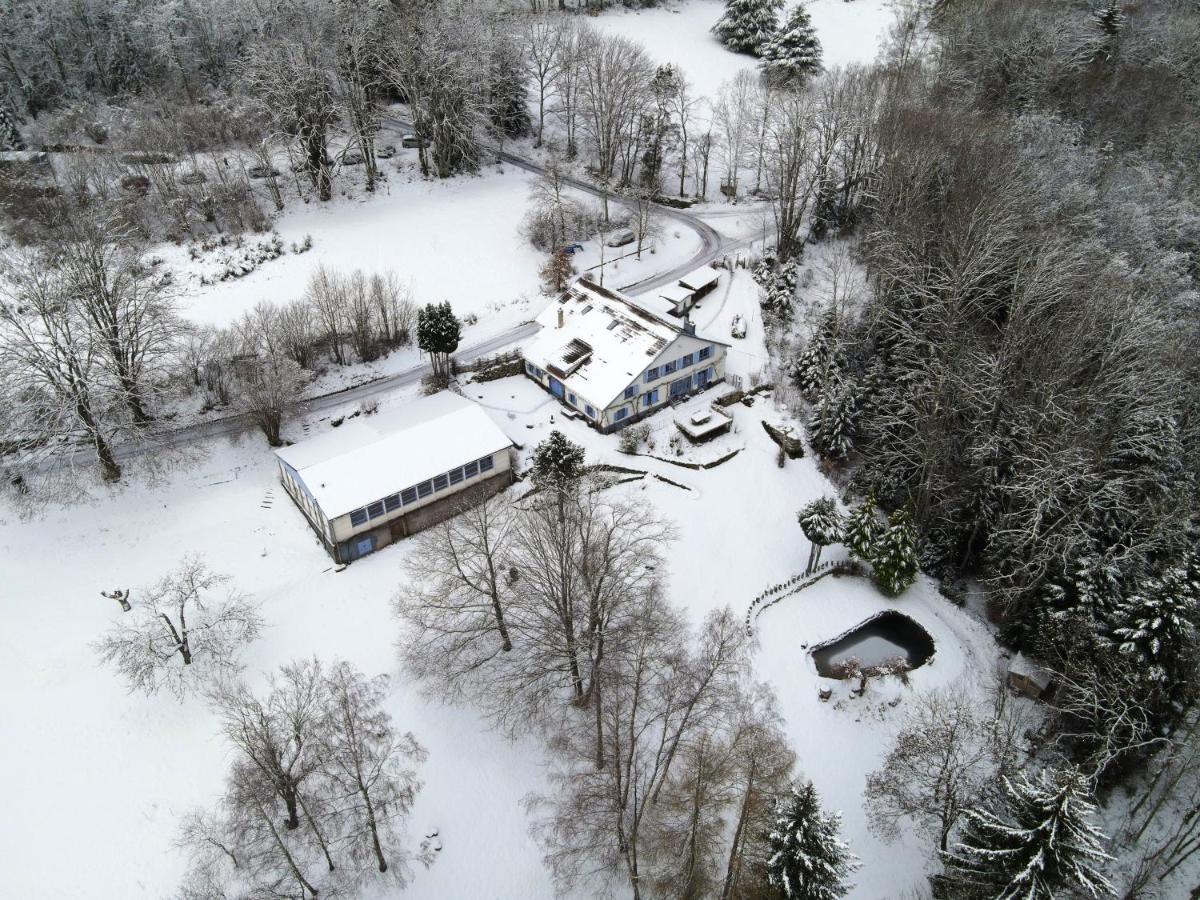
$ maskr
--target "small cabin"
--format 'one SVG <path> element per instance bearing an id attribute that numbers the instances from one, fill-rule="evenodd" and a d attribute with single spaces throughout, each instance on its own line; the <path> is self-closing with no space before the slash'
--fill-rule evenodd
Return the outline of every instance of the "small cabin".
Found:
<path id="1" fill-rule="evenodd" d="M 1009 687 L 1016 692 L 1032 699 L 1040 699 L 1049 691 L 1053 683 L 1052 673 L 1047 669 L 1032 662 L 1029 658 L 1018 652 L 1010 659 L 1007 674 L 1007 682 Z"/>

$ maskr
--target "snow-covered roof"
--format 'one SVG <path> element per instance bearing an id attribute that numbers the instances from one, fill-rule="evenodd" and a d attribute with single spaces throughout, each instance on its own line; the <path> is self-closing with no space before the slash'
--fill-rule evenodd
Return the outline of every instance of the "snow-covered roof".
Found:
<path id="1" fill-rule="evenodd" d="M 683 335 L 682 324 L 670 321 L 666 313 L 659 313 L 618 292 L 581 280 L 573 285 L 537 318 L 542 330 L 524 349 L 525 358 L 554 375 L 571 391 L 604 409 L 624 391 L 667 346 Z M 699 340 L 720 344 L 724 343 L 697 335 Z"/>
<path id="2" fill-rule="evenodd" d="M 355 418 L 329 432 L 276 451 L 277 456 L 298 472 L 327 517 L 335 518 L 465 463 L 494 453 L 513 444 L 489 415 L 473 401 L 448 391 L 413 401 L 393 411 Z"/>
<path id="3" fill-rule="evenodd" d="M 1052 674 L 1046 669 L 1038 665 L 1019 652 L 1009 660 L 1008 671 L 1032 682 L 1043 690 L 1048 687 L 1052 679 Z"/>
<path id="4" fill-rule="evenodd" d="M 663 286 L 657 290 L 657 295 L 666 300 L 671 304 L 673 308 L 689 300 L 694 294 L 694 289 L 686 287 L 681 284 Z"/>
<path id="5" fill-rule="evenodd" d="M 719 278 L 719 272 L 710 265 L 704 265 L 688 273 L 679 279 L 679 284 L 694 291 L 699 290 L 707 285 L 717 281 Z"/>

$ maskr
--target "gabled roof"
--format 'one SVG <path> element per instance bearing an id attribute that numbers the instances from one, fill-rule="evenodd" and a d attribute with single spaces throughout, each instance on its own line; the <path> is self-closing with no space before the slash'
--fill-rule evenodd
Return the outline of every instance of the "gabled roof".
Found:
<path id="1" fill-rule="evenodd" d="M 304 483 L 327 517 L 332 519 L 466 463 L 511 446 L 512 442 L 478 404 L 457 394 L 445 391 L 413 401 L 393 411 L 355 418 L 326 433 L 275 451 L 277 456 L 301 475 Z"/>
<path id="2" fill-rule="evenodd" d="M 542 330 L 524 349 L 525 358 L 554 375 L 569 389 L 603 409 L 610 405 L 668 346 L 686 335 L 680 322 L 646 307 L 634 299 L 582 279 L 575 283 L 537 318 Z M 696 340 L 729 346 L 723 342 L 698 335 Z"/>

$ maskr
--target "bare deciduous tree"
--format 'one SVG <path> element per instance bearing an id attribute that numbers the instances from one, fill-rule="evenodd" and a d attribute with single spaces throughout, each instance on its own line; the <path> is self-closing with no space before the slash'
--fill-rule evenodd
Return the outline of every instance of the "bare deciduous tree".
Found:
<path id="1" fill-rule="evenodd" d="M 405 883 L 406 862 L 409 856 L 405 846 L 404 821 L 421 786 L 411 765 L 425 760 L 426 752 L 411 734 L 396 735 L 389 716 L 382 708 L 388 685 L 386 676 L 368 680 L 346 661 L 333 665 L 327 677 L 329 697 L 329 719 L 322 742 L 322 771 L 334 796 L 342 799 L 338 807 L 340 846 L 345 847 L 352 860 L 361 867 L 369 860 L 380 873 L 389 873 L 400 887 Z"/>
<path id="2" fill-rule="evenodd" d="M 964 690 L 934 691 L 918 699 L 880 769 L 868 776 L 866 793 L 871 826 L 890 839 L 897 834 L 901 823 L 909 818 L 936 837 L 940 850 L 948 849 L 950 835 L 966 809 L 982 800 L 996 784 L 999 767 L 989 735 L 995 723 L 979 715 L 975 700 Z"/>
<path id="3" fill-rule="evenodd" d="M 215 590 L 230 581 L 228 577 L 211 572 L 202 559 L 193 555 L 153 586 L 139 590 L 132 613 L 115 620 L 108 633 L 94 645 L 103 662 L 114 665 L 131 689 L 153 694 L 163 686 L 179 697 L 200 687 L 204 679 L 225 676 L 238 669 L 237 654 L 241 647 L 257 638 L 263 624 L 256 605 L 233 589 L 226 592 L 224 597 L 211 596 Z"/>
<path id="4" fill-rule="evenodd" d="M 415 540 L 418 548 L 406 565 L 413 586 L 394 600 L 394 611 L 405 627 L 399 647 L 407 669 L 421 679 L 433 678 L 440 690 L 445 687 L 458 691 L 462 679 L 471 677 L 499 652 L 509 652 L 513 645 L 505 609 L 515 584 L 511 557 L 515 523 L 509 497 L 500 494 L 480 504 L 466 505 L 457 515 L 421 533 Z"/>

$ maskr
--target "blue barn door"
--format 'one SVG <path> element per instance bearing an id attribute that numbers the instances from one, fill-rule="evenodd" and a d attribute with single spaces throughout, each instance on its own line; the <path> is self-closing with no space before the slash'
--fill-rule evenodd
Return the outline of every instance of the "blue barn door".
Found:
<path id="1" fill-rule="evenodd" d="M 562 399 L 564 395 L 564 388 L 561 382 L 553 376 L 549 376 L 549 385 L 551 393 L 558 398 Z"/>

